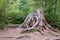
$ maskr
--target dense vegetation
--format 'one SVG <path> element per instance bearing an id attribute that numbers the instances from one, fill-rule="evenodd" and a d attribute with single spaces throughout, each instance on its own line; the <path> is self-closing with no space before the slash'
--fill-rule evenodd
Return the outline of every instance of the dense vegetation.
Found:
<path id="1" fill-rule="evenodd" d="M 0 28 L 4 28 L 3 27 L 5 24 L 5 0 L 0 0 Z"/>
<path id="2" fill-rule="evenodd" d="M 55 0 L 10 0 L 8 1 L 8 0 L 0 0 L 0 28 L 3 28 L 5 25 L 7 25 L 7 24 L 21 24 L 24 20 L 26 18 L 27 15 L 30 12 L 34 11 L 35 10 L 39 8 L 43 10 L 47 21 L 48 21 L 49 24 L 51 24 L 53 26 L 58 28 L 60 28 L 60 6 L 59 5 L 60 5 L 59 1 L 60 2 L 60 0 L 58 0 L 54 3 Z M 7 1 L 7 2 L 6 1 Z M 54 3 L 54 4 L 53 3 Z"/>

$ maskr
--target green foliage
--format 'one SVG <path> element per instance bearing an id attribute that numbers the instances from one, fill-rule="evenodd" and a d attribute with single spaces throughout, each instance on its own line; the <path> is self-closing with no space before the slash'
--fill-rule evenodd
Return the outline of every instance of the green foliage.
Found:
<path id="1" fill-rule="evenodd" d="M 44 12 L 46 19 L 48 22 L 50 24 L 55 27 L 60 28 L 60 0 L 57 0 L 57 5 L 55 6 L 54 4 L 56 3 L 52 2 L 56 0 L 9 0 L 7 9 L 5 8 L 6 4 L 6 0 L 0 0 L 0 28 L 5 28 L 3 26 L 7 25 L 8 24 L 21 24 L 24 20 L 29 12 L 33 12 L 32 11 L 37 9 L 40 8 L 41 9 L 42 8 Z M 55 8 L 58 8 L 56 10 L 58 11 L 54 12 Z M 7 12 L 5 12 L 6 9 Z M 45 2 L 44 3 L 44 1 L 45 1 Z"/>
<path id="2" fill-rule="evenodd" d="M 8 23 L 16 24 L 20 24 L 24 21 L 24 17 L 22 17 L 17 14 L 13 13 L 14 14 L 9 14 L 7 19 L 9 22 Z"/>
<path id="3" fill-rule="evenodd" d="M 34 1 L 32 0 L 10 0 L 9 2 L 8 13 L 13 13 L 11 12 L 16 13 L 20 13 L 22 15 L 29 12 L 33 9 L 34 6 L 32 5 Z"/>
<path id="4" fill-rule="evenodd" d="M 60 12 L 57 11 L 60 11 L 56 8 L 59 8 L 59 6 L 56 6 L 60 4 L 59 3 L 56 5 L 54 6 L 53 2 L 54 0 L 53 1 L 51 0 L 50 1 L 46 1 L 45 10 L 44 11 L 46 19 L 51 26 L 55 27 L 60 29 Z M 58 3 L 58 0 L 57 1 Z M 55 10 L 56 9 L 56 12 Z"/>
<path id="5" fill-rule="evenodd" d="M 36 1 L 32 0 L 10 0 L 9 3 L 9 5 L 7 9 L 7 13 L 10 15 L 7 16 L 9 20 L 12 20 L 9 22 L 16 24 L 17 23 L 18 24 L 23 22 L 23 21 L 26 17 L 28 13 L 36 9 L 37 8 L 35 4 L 36 4 Z M 10 17 L 9 18 L 9 16 L 10 16 Z"/>
<path id="6" fill-rule="evenodd" d="M 5 24 L 5 19 L 4 21 L 5 17 L 4 19 L 5 7 L 5 0 L 0 0 L 0 29 L 2 29 Z"/>
<path id="7" fill-rule="evenodd" d="M 32 10 L 36 9 L 35 5 L 35 1 L 33 0 L 9 0 L 8 4 L 6 4 L 6 1 L 8 0 L 3 1 L 5 0 L 0 0 L 0 14 L 1 12 L 0 17 L 1 17 L 0 20 L 1 21 L 0 24 L 1 24 L 0 27 L 4 28 L 2 27 L 6 25 L 4 24 L 19 24 L 23 22 L 29 12 L 34 11 Z M 8 5 L 7 10 L 5 7 Z M 5 12 L 6 9 L 6 14 Z M 3 12 L 3 13 L 2 14 L 2 12 Z"/>

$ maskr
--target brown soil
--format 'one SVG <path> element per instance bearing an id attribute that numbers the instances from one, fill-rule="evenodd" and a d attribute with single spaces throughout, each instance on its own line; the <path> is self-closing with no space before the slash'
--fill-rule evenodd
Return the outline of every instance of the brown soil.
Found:
<path id="1" fill-rule="evenodd" d="M 21 27 L 20 29 L 19 27 L 14 29 L 10 28 L 5 30 L 0 30 L 0 40 L 57 40 L 55 39 L 59 40 L 60 40 L 59 37 L 60 39 L 60 36 L 56 36 L 52 34 L 50 34 L 46 32 L 45 31 L 43 35 L 42 36 L 39 32 L 35 32 L 25 33 L 24 34 L 20 33 L 21 31 Z"/>

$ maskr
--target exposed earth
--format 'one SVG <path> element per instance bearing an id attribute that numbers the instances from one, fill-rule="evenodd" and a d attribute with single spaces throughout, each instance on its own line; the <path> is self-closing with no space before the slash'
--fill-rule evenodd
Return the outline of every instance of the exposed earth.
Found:
<path id="1" fill-rule="evenodd" d="M 52 34 L 50 34 L 46 32 L 45 31 L 43 35 L 42 36 L 39 32 L 35 32 L 25 33 L 21 34 L 23 33 L 19 33 L 21 32 L 21 28 L 18 27 L 14 29 L 13 28 L 9 28 L 5 30 L 0 30 L 0 40 L 56 40 L 60 40 L 59 37 L 60 39 L 60 36 L 56 36 Z"/>

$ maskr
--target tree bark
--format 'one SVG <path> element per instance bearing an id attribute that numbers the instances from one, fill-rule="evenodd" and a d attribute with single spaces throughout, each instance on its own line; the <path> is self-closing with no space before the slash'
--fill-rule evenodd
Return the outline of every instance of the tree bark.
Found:
<path id="1" fill-rule="evenodd" d="M 51 33 L 55 35 L 59 35 L 55 29 L 48 24 L 43 14 L 42 10 L 37 9 L 36 11 L 29 13 L 29 14 L 26 18 L 24 22 L 23 22 L 21 26 L 23 28 L 23 32 L 24 31 L 35 29 L 38 30 L 41 34 L 45 34 L 43 33 L 46 32 Z"/>

